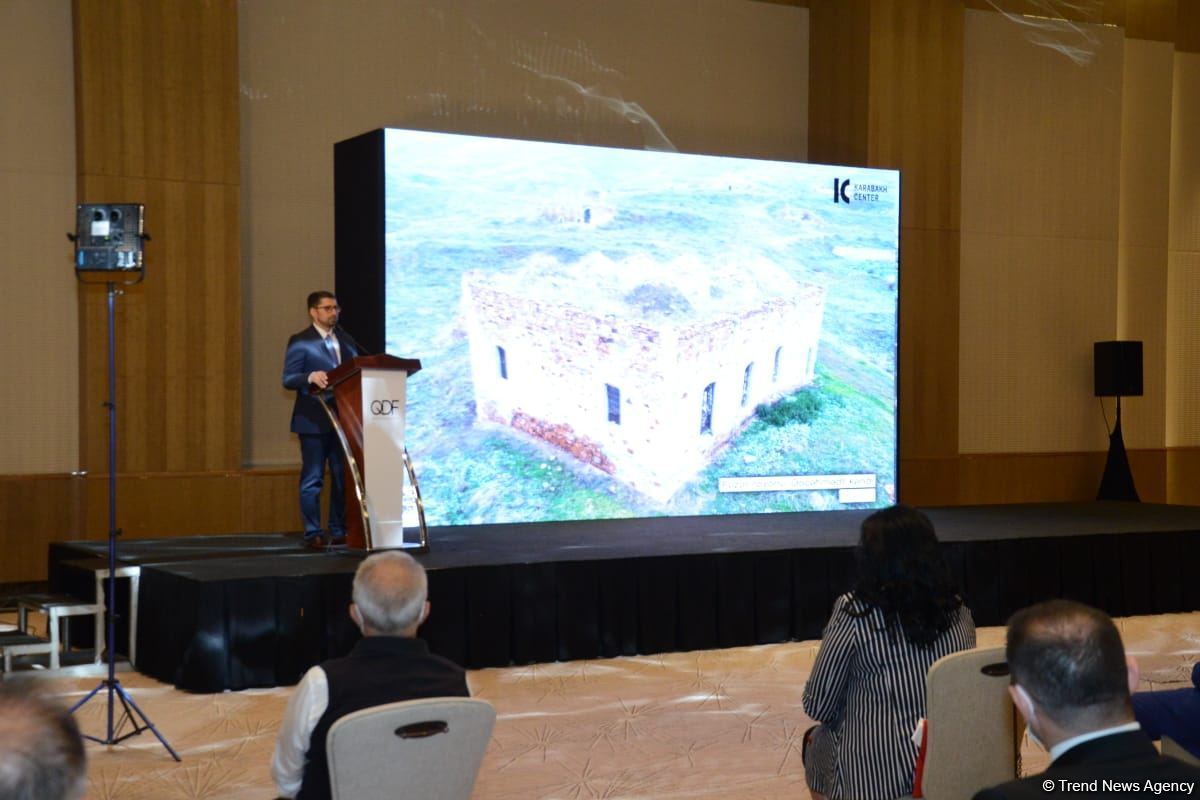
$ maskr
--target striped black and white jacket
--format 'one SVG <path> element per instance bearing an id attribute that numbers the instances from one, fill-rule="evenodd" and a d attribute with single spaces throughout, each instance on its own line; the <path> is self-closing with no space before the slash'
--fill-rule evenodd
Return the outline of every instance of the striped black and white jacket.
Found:
<path id="1" fill-rule="evenodd" d="M 802 699 L 806 714 L 823 724 L 816 733 L 805 761 L 809 786 L 833 800 L 886 800 L 911 794 L 917 749 L 911 738 L 916 724 L 926 713 L 925 680 L 929 667 L 941 656 L 976 646 L 976 635 L 972 616 L 966 606 L 960 607 L 949 628 L 927 647 L 919 647 L 908 642 L 899 626 L 887 631 L 882 612 L 876 608 L 868 609 L 848 593 L 837 598 Z"/>

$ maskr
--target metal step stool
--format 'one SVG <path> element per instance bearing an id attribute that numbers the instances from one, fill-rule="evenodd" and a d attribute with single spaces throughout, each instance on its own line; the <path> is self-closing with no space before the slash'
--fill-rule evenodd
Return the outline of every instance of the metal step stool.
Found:
<path id="1" fill-rule="evenodd" d="M 24 594 L 15 598 L 18 611 L 18 632 L 28 634 L 28 617 L 30 610 L 46 615 L 48 640 L 52 648 L 49 652 L 49 669 L 59 669 L 61 665 L 60 657 L 63 650 L 70 648 L 70 630 L 68 625 L 63 625 L 64 619 L 75 616 L 93 615 L 95 637 L 93 663 L 99 664 L 104 643 L 104 609 L 101 603 L 82 601 L 68 594 Z"/>
<path id="2" fill-rule="evenodd" d="M 12 660 L 14 656 L 48 654 L 53 657 L 55 646 L 47 639 L 31 635 L 19 630 L 0 633 L 0 652 L 3 656 L 3 672 L 8 673 L 12 671 Z"/>

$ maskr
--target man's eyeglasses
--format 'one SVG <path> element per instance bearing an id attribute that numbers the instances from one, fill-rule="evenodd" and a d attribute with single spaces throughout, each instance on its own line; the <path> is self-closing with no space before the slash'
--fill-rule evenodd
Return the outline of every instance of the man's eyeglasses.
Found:
<path id="1" fill-rule="evenodd" d="M 340 306 L 336 305 L 324 305 L 322 306 L 315 306 L 316 310 L 321 311 L 340 311 Z"/>

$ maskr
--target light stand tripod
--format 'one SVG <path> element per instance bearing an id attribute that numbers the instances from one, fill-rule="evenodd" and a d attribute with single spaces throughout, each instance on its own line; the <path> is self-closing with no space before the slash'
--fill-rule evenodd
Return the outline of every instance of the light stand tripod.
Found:
<path id="1" fill-rule="evenodd" d="M 115 623 L 117 539 L 121 532 L 117 527 L 116 502 L 116 378 L 115 297 L 123 292 L 111 278 L 114 270 L 137 273 L 137 279 L 123 282 L 121 286 L 135 285 L 144 279 L 141 251 L 143 242 L 148 238 L 141 230 L 141 206 L 80 206 L 78 213 L 79 230 L 76 236 L 68 235 L 77 245 L 76 276 L 83 283 L 97 283 L 83 278 L 87 272 L 106 272 L 107 310 L 107 370 L 108 392 L 105 406 L 108 416 L 108 509 L 109 513 L 107 595 L 105 604 L 107 640 L 107 677 L 69 710 L 73 714 L 104 690 L 106 698 L 107 724 L 104 738 L 83 734 L 85 738 L 106 746 L 117 744 L 149 729 L 176 761 L 181 761 L 180 757 L 122 686 L 116 675 Z M 128 239 L 124 235 L 124 224 L 132 224 L 135 208 L 137 232 L 131 230 Z M 114 721 L 115 704 L 119 700 L 122 716 Z M 98 233 L 99 214 L 104 216 L 103 234 Z M 119 734 L 127 721 L 132 724 L 132 730 Z M 114 222 L 120 224 L 120 235 L 115 235 Z"/>

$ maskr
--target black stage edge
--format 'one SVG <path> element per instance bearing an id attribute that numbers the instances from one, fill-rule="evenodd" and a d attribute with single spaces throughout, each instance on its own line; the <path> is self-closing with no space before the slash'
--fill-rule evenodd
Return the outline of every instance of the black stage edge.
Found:
<path id="1" fill-rule="evenodd" d="M 469 668 L 737 646 L 819 638 L 834 598 L 848 589 L 862 511 L 638 522 L 431 529 L 431 552 L 418 557 L 429 571 L 432 615 L 421 631 L 433 650 Z M 137 670 L 188 691 L 207 692 L 294 684 L 309 666 L 347 651 L 358 635 L 347 616 L 351 579 L 362 552 L 323 554 L 304 551 L 296 534 L 172 538 L 122 542 L 121 561 L 142 566 Z M 1065 596 L 1095 605 L 1116 616 L 1200 610 L 1200 508 L 1111 502 L 947 508 L 928 510 L 979 625 L 998 625 L 1018 608 L 1043 599 Z M 50 545 L 51 589 L 91 597 L 94 587 L 91 570 L 104 548 L 100 542 L 69 542 Z"/>

